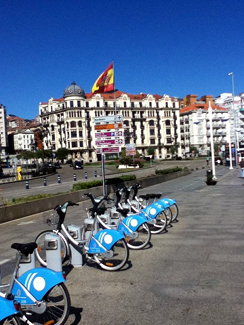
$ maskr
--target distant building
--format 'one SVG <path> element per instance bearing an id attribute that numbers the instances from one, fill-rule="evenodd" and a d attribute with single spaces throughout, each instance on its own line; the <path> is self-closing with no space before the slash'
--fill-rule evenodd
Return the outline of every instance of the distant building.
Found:
<path id="1" fill-rule="evenodd" d="M 1 104 L 0 105 L 0 152 L 2 156 L 6 155 L 7 151 L 8 144 L 7 127 L 6 109 L 6 107 Z"/>
<path id="2" fill-rule="evenodd" d="M 34 133 L 28 129 L 24 130 L 20 130 L 16 133 L 13 135 L 14 143 L 14 149 L 16 153 L 18 153 L 22 151 L 31 151 L 33 150 L 34 138 Z"/>
<path id="3" fill-rule="evenodd" d="M 179 135 L 179 103 L 178 98 L 165 95 L 161 96 L 141 93 L 142 94 L 133 95 L 119 91 L 112 93 L 95 94 L 91 97 L 84 92 L 84 90 L 74 83 L 73 83 L 65 89 L 63 97 L 58 99 L 51 98 L 46 102 L 39 103 L 39 114 L 43 129 L 49 131 L 44 140 L 44 148 L 49 149 L 56 150 L 63 147 L 70 149 L 74 157 L 80 157 L 87 161 L 94 161 L 101 159 L 100 155 L 96 155 L 94 120 L 95 117 L 106 116 L 111 116 L 115 114 L 115 102 L 117 114 L 123 116 L 125 143 L 135 143 L 137 151 L 142 154 L 146 155 L 148 147 L 154 147 L 156 158 L 165 158 L 172 146 L 177 146 L 179 154 L 180 152 Z"/>
<path id="4" fill-rule="evenodd" d="M 228 118 L 228 109 L 214 105 L 213 98 L 212 96 L 204 96 L 197 100 L 197 95 L 187 95 L 182 101 L 187 105 L 180 109 L 180 136 L 182 150 L 184 154 L 190 153 L 190 147 L 196 147 L 202 155 L 206 155 L 210 149 L 210 126 L 208 110 L 210 102 L 212 108 L 213 132 L 214 143 L 221 146 L 227 142 L 226 123 L 228 122 L 224 121 Z"/>

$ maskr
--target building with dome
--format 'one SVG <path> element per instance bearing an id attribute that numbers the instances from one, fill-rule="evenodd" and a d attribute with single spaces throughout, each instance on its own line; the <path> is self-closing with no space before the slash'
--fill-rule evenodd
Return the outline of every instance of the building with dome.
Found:
<path id="1" fill-rule="evenodd" d="M 115 113 L 115 106 L 117 114 L 123 116 L 124 135 L 125 143 L 135 143 L 137 152 L 146 156 L 148 147 L 154 147 L 156 158 L 163 159 L 169 154 L 172 146 L 176 147 L 179 155 L 181 155 L 181 148 L 179 140 L 180 133 L 179 106 L 179 102 L 178 98 L 165 95 L 162 96 L 142 93 L 135 95 L 129 94 L 118 90 L 114 92 L 90 95 L 85 93 L 83 89 L 74 82 L 63 91 L 63 97 L 57 99 L 51 98 L 46 102 L 39 103 L 39 117 L 43 128 L 48 131 L 44 141 L 44 149 L 51 149 L 55 151 L 60 148 L 66 148 L 71 151 L 73 158 L 83 159 L 86 162 L 93 162 L 101 159 L 100 155 L 96 155 L 95 138 L 94 118 L 102 116 L 113 116 Z"/>

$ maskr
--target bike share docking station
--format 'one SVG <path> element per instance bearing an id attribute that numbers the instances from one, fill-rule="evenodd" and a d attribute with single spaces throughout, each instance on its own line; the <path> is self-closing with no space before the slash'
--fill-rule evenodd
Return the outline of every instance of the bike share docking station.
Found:
<path id="1" fill-rule="evenodd" d="M 82 247 L 75 245 L 70 241 L 70 247 L 71 253 L 70 264 L 75 267 L 81 267 L 84 265 L 83 256 L 83 247 Z M 82 241 L 82 228 L 78 226 L 74 225 L 69 225 L 68 227 L 68 231 L 71 237 L 78 243 Z"/>
<path id="2" fill-rule="evenodd" d="M 19 265 L 18 275 L 19 277 L 26 272 L 30 270 L 35 268 L 36 266 L 36 259 L 34 251 L 32 254 L 28 254 L 28 255 L 21 254 L 21 257 Z"/>
<path id="3" fill-rule="evenodd" d="M 54 233 L 50 233 L 45 236 L 45 242 L 44 242 L 46 253 L 47 268 L 51 269 L 57 272 L 62 272 L 62 257 L 61 240 L 59 236 Z"/>

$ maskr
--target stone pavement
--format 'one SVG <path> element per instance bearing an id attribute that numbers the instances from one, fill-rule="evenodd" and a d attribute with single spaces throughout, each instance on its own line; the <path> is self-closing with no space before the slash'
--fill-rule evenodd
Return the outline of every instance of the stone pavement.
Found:
<path id="1" fill-rule="evenodd" d="M 139 251 L 130 251 L 130 263 L 124 270 L 112 273 L 107 272 L 95 267 L 86 265 L 80 268 L 68 269 L 67 286 L 71 295 L 72 305 L 71 313 L 67 324 L 100 325 L 146 325 L 150 324 L 185 325 L 242 325 L 244 321 L 244 268 L 243 181 L 240 177 L 240 169 L 231 170 L 221 165 L 217 170 L 218 182 L 216 186 L 208 186 L 204 183 L 206 170 L 198 170 L 187 176 L 141 190 L 140 194 L 161 192 L 166 196 L 176 199 L 180 209 L 179 222 L 174 224 L 167 233 L 152 236 L 152 247 Z M 67 223 L 76 223 L 80 220 L 81 207 L 69 209 L 67 217 Z M 16 230 L 16 238 L 21 235 L 19 221 L 0 227 L 1 235 L 6 233 L 10 236 L 10 228 L 14 225 L 12 232 Z M 28 224 L 28 239 L 30 237 L 32 226 L 36 232 L 40 229 L 36 220 L 37 216 L 25 220 Z"/>

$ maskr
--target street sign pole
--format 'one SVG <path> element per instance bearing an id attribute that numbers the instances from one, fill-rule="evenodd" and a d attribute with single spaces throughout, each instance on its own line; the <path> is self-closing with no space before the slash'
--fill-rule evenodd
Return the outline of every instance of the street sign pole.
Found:
<path id="1" fill-rule="evenodd" d="M 105 160 L 104 156 L 105 156 L 103 152 L 102 155 L 102 169 L 103 185 L 103 196 L 106 196 L 106 191 L 105 176 Z"/>

